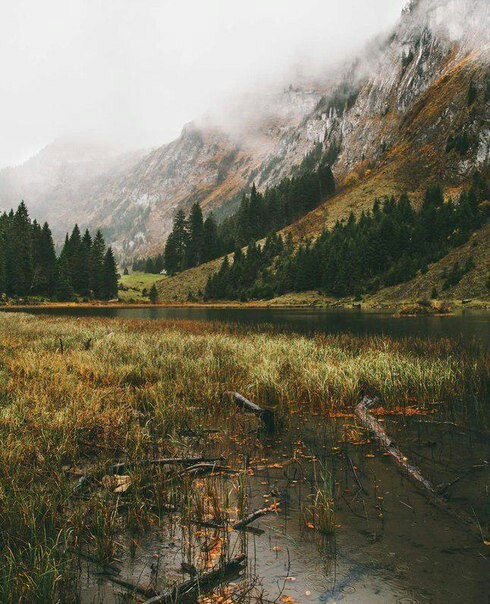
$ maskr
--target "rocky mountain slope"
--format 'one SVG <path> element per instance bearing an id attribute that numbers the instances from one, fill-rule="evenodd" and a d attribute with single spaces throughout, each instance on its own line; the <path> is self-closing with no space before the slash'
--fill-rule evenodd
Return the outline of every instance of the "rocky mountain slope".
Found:
<path id="1" fill-rule="evenodd" d="M 398 27 L 385 44 L 377 47 L 344 78 L 302 123 L 295 136 L 284 136 L 275 148 L 277 177 L 283 176 L 287 162 L 293 163 L 313 141 L 322 141 L 325 150 L 337 149 L 339 153 L 333 167 L 340 189 L 337 195 L 286 229 L 296 240 L 317 235 L 323 228 L 332 226 L 338 220 L 371 207 L 376 197 L 408 191 L 417 203 L 426 184 L 437 181 L 443 184 L 448 194 L 456 195 L 470 180 L 475 169 L 489 176 L 490 128 L 490 83 L 488 27 L 489 16 L 482 2 L 429 2 L 411 3 L 403 14 Z M 161 282 L 161 301 L 195 297 L 204 287 L 207 277 L 220 263 L 214 262 Z M 464 295 L 462 289 L 471 284 L 470 296 L 488 297 L 487 278 L 489 262 L 488 236 L 484 235 L 477 268 L 470 272 L 456 291 L 445 292 L 445 296 Z M 413 286 L 394 288 L 390 295 L 390 302 L 432 287 L 431 274 L 420 282 L 415 281 Z M 360 76 L 373 61 L 377 66 L 368 77 Z M 467 23 L 464 33 L 456 29 L 457 23 Z M 273 180 L 273 172 L 266 177 Z"/>
<path id="2" fill-rule="evenodd" d="M 475 169 L 488 170 L 490 141 L 489 112 L 489 12 L 486 0 L 418 0 L 409 3 L 393 32 L 368 46 L 361 57 L 335 73 L 325 74 L 323 82 L 286 88 L 278 92 L 250 94 L 237 102 L 225 119 L 200 120 L 186 126 L 176 141 L 143 155 L 114 160 L 113 155 L 92 163 L 83 174 L 67 164 L 53 179 L 47 171 L 39 182 L 32 175 L 26 200 L 64 228 L 75 221 L 92 226 L 102 226 L 120 254 L 126 258 L 161 249 L 176 210 L 199 200 L 205 212 L 213 211 L 220 217 L 237 206 L 240 194 L 255 182 L 262 189 L 290 174 L 308 152 L 320 142 L 334 160 L 333 171 L 341 190 L 338 196 L 290 228 L 297 237 L 314 234 L 337 216 L 372 204 L 374 196 L 405 189 L 417 194 L 428 181 L 438 180 L 455 190 L 468 180 Z M 5 206 L 14 196 L 20 196 L 18 173 L 27 170 L 25 166 L 0 174 L 0 205 Z"/>

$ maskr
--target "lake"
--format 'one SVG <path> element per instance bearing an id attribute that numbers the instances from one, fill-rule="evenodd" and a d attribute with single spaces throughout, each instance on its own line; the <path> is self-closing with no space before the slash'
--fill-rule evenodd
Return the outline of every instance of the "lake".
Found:
<path id="1" fill-rule="evenodd" d="M 460 314 L 441 316 L 395 316 L 389 313 L 339 310 L 340 311 L 313 309 L 224 308 L 196 307 L 146 307 L 122 308 L 101 306 L 99 307 L 34 307 L 30 309 L 19 309 L 11 307 L 5 310 L 49 315 L 87 317 L 99 317 L 144 320 L 175 320 L 220 321 L 258 326 L 266 324 L 279 328 L 301 333 L 345 333 L 379 335 L 398 337 L 414 336 L 427 337 L 479 338 L 488 340 L 490 336 L 490 327 L 489 314 L 481 311 L 466 311 Z"/>

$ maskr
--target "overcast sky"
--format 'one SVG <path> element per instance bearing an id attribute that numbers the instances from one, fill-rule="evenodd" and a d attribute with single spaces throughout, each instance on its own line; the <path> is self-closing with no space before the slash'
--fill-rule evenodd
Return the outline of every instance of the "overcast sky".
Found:
<path id="1" fill-rule="evenodd" d="M 302 64 L 313 71 L 338 60 L 359 48 L 374 35 L 393 26 L 406 0 L 0 0 L 0 167 L 20 162 L 57 137 L 79 135 L 132 147 L 162 144 L 178 135 L 183 125 L 229 97 L 259 83 L 285 78 L 290 67 Z"/>

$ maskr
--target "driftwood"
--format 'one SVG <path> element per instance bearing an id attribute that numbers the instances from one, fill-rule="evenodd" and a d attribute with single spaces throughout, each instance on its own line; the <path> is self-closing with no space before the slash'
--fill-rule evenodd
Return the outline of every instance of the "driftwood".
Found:
<path id="1" fill-rule="evenodd" d="M 146 588 L 132 582 L 121 579 L 113 575 L 106 575 L 106 578 L 112 582 L 124 588 L 130 592 L 143 596 L 147 598 L 153 598 L 157 593 L 154 589 L 150 588 Z"/>
<path id="2" fill-rule="evenodd" d="M 133 468 L 149 465 L 188 465 L 192 467 L 198 464 L 213 464 L 218 461 L 222 461 L 222 458 L 188 457 L 174 457 L 172 458 L 168 458 L 146 459 L 129 462 L 118 462 L 112 465 L 111 471 L 113 475 L 123 474 Z M 96 473 L 89 473 L 80 477 L 74 488 L 75 493 L 81 491 L 92 480 L 96 478 Z"/>
<path id="3" fill-rule="evenodd" d="M 355 408 L 355 412 L 364 427 L 374 434 L 377 439 L 386 451 L 414 482 L 418 483 L 425 490 L 433 494 L 435 493 L 435 489 L 429 481 L 425 479 L 417 467 L 409 463 L 407 458 L 388 436 L 382 426 L 370 412 L 369 408 L 374 402 L 365 396 L 362 401 Z"/>
<path id="4" fill-rule="evenodd" d="M 355 408 L 355 412 L 364 427 L 373 433 L 385 450 L 403 471 L 406 476 L 418 487 L 432 505 L 461 522 L 467 525 L 480 539 L 484 539 L 481 531 L 475 523 L 474 519 L 462 511 L 455 511 L 439 494 L 438 489 L 433 486 L 430 481 L 425 478 L 417 467 L 409 463 L 407 458 L 402 452 L 388 436 L 383 428 L 368 409 L 375 402 L 365 395 L 361 402 Z"/>
<path id="5" fill-rule="evenodd" d="M 74 554 L 90 562 L 99 566 L 103 571 L 105 576 L 110 575 L 120 574 L 121 571 L 120 566 L 113 562 L 105 562 L 101 561 L 98 557 L 89 553 L 79 549 L 70 549 L 70 553 Z"/>
<path id="6" fill-rule="evenodd" d="M 475 465 L 468 469 L 461 475 L 449 482 L 445 484 L 438 486 L 438 493 L 441 495 L 447 491 L 453 486 L 474 472 L 484 469 L 488 469 L 489 467 L 488 463 L 479 465 Z"/>
<path id="7" fill-rule="evenodd" d="M 233 396 L 238 406 L 245 411 L 252 413 L 261 418 L 265 425 L 267 429 L 272 431 L 274 428 L 274 412 L 269 409 L 265 409 L 247 399 L 238 392 L 232 392 Z"/>
<path id="8" fill-rule="evenodd" d="M 148 598 L 155 596 L 156 594 L 155 590 L 141 586 L 132 582 L 122 579 L 117 576 L 121 572 L 119 567 L 113 563 L 106 563 L 101 561 L 95 556 L 81 550 L 70 550 L 75 554 L 100 567 L 103 570 L 97 574 L 101 575 L 108 580 L 132 592 Z"/>
<path id="9" fill-rule="evenodd" d="M 117 474 L 124 473 L 133 468 L 136 467 L 148 465 L 192 465 L 202 463 L 213 463 L 218 461 L 222 461 L 222 458 L 191 457 L 176 457 L 170 458 L 145 459 L 132 462 L 120 462 L 113 464 L 112 469 L 113 474 Z"/>
<path id="10" fill-rule="evenodd" d="M 195 601 L 196 596 L 203 591 L 208 591 L 223 581 L 228 577 L 236 576 L 244 567 L 247 559 L 246 555 L 240 555 L 225 563 L 219 567 L 196 576 L 184 582 L 157 596 L 146 600 L 145 604 L 173 604 L 177 602 L 191 601 Z"/>
<path id="11" fill-rule="evenodd" d="M 275 509 L 269 507 L 267 508 L 262 508 L 255 511 L 250 514 L 241 520 L 237 522 L 232 526 L 233 530 L 242 530 L 246 528 L 249 524 L 253 522 L 257 519 L 271 512 Z"/>
<path id="12" fill-rule="evenodd" d="M 238 471 L 222 465 L 216 463 L 204 462 L 192 465 L 186 468 L 177 474 L 178 477 L 180 477 L 188 475 L 199 476 L 204 474 L 217 472 L 218 473 L 234 474 L 238 473 Z M 171 480 L 172 478 L 168 479 Z"/>

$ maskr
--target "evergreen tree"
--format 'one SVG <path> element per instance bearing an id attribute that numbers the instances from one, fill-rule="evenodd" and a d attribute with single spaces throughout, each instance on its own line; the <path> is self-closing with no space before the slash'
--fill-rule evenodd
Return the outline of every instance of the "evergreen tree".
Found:
<path id="1" fill-rule="evenodd" d="M 12 226 L 9 236 L 9 240 L 7 248 L 7 262 L 9 273 L 8 278 L 10 282 L 10 294 L 24 296 L 29 294 L 32 288 L 34 268 L 33 267 L 31 223 L 25 203 L 22 201 L 12 219 Z"/>
<path id="2" fill-rule="evenodd" d="M 111 246 L 110 246 L 104 256 L 103 267 L 103 276 L 102 297 L 105 299 L 112 299 L 117 297 L 118 291 L 118 282 L 119 276 L 117 271 L 117 267 Z"/>
<path id="3" fill-rule="evenodd" d="M 200 205 L 196 203 L 192 206 L 187 223 L 187 231 L 188 235 L 185 242 L 185 256 L 184 263 L 186 268 L 197 266 L 202 263 L 203 253 L 203 245 L 204 231 L 203 217 Z"/>
<path id="4" fill-rule="evenodd" d="M 164 251 L 165 265 L 165 269 L 168 275 L 174 275 L 179 271 L 180 267 L 180 261 L 181 259 L 178 253 L 175 236 L 173 232 L 168 236 L 166 243 Z"/>
<path id="5" fill-rule="evenodd" d="M 205 219 L 203 227 L 203 256 L 202 261 L 206 262 L 220 256 L 221 252 L 221 248 L 218 233 L 217 225 L 212 214 Z"/>
<path id="6" fill-rule="evenodd" d="M 58 276 L 55 293 L 57 300 L 62 301 L 68 301 L 72 299 L 74 293 L 71 281 L 71 272 L 67 256 L 60 255 L 57 265 L 57 272 Z"/>
<path id="7" fill-rule="evenodd" d="M 92 238 L 90 232 L 86 229 L 81 241 L 80 252 L 80 260 L 78 268 L 79 272 L 79 278 L 78 282 L 79 288 L 79 293 L 84 296 L 89 295 L 91 287 L 90 282 L 90 266 L 92 246 Z"/>
<path id="8" fill-rule="evenodd" d="M 102 298 L 104 294 L 104 268 L 105 242 L 102 233 L 98 230 L 93 241 L 90 253 L 89 270 L 89 282 L 90 290 L 95 298 Z"/>
<path id="9" fill-rule="evenodd" d="M 150 289 L 149 296 L 149 298 L 151 303 L 154 304 L 158 301 L 158 292 L 155 284 L 154 283 Z"/>
<path id="10" fill-rule="evenodd" d="M 33 287 L 33 293 L 49 296 L 53 296 L 56 291 L 58 276 L 58 270 L 55 249 L 51 231 L 47 222 L 45 222 L 41 230 L 39 226 L 34 227 L 35 235 L 33 239 L 33 246 L 35 262 L 34 266 Z"/>
<path id="11" fill-rule="evenodd" d="M 173 229 L 167 240 L 165 248 L 165 268 L 168 274 L 172 275 L 183 270 L 186 253 L 186 248 L 188 240 L 187 221 L 183 210 L 179 210 L 176 215 L 174 221 Z"/>
<path id="12" fill-rule="evenodd" d="M 274 234 L 267 238 L 263 248 L 252 242 L 244 254 L 240 249 L 236 250 L 232 266 L 226 258 L 217 274 L 210 276 L 205 289 L 205 298 L 245 299 L 270 296 L 287 292 L 321 288 L 327 293 L 343 296 L 374 292 L 382 286 L 392 285 L 411 279 L 419 272 L 426 272 L 429 265 L 469 238 L 470 234 L 485 223 L 486 217 L 476 189 L 463 192 L 457 205 L 444 198 L 442 188 L 438 185 L 427 188 L 421 211 L 415 212 L 407 195 L 402 195 L 398 201 L 393 197 L 375 201 L 371 212 L 362 212 L 358 219 L 352 213 L 347 220 L 337 222 L 331 231 L 325 230 L 314 243 L 304 241 L 295 250 L 291 237 L 284 242 Z M 463 275 L 475 266 L 472 259 L 463 266 L 456 264 L 445 278 L 443 289 L 451 287 L 460 281 Z M 294 203 L 303 203 L 297 190 L 298 180 L 292 188 L 288 185 L 288 190 Z M 478 191 L 486 190 L 484 186 L 479 186 Z"/>

